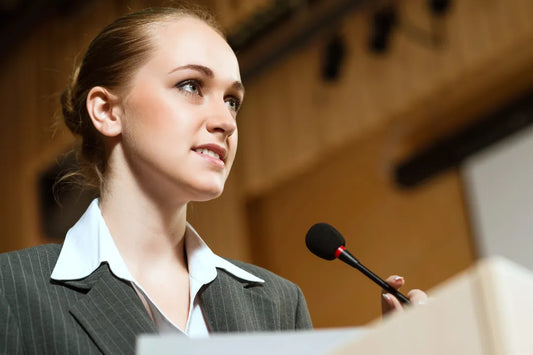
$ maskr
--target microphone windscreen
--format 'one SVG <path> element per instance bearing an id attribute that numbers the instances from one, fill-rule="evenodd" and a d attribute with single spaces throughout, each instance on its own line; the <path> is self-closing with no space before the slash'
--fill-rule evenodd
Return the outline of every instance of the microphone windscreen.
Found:
<path id="1" fill-rule="evenodd" d="M 319 257 L 327 260 L 331 260 L 335 259 L 335 253 L 338 248 L 345 245 L 344 237 L 332 226 L 326 223 L 317 223 L 310 228 L 306 235 L 306 245 L 311 252 Z"/>

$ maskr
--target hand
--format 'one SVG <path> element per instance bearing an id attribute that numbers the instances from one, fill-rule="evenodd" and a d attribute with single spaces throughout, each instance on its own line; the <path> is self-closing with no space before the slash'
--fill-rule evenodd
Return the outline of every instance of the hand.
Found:
<path id="1" fill-rule="evenodd" d="M 395 297 L 391 294 L 384 291 L 382 291 L 381 303 L 382 305 L 382 314 L 384 315 L 392 311 L 403 311 L 403 306 L 401 302 Z M 415 305 L 419 304 L 423 304 L 427 302 L 427 297 L 426 293 L 418 289 L 411 289 L 406 296 L 410 299 L 411 304 Z M 393 275 L 388 277 L 385 281 L 397 290 L 402 287 L 406 283 L 403 277 L 397 275 Z"/>

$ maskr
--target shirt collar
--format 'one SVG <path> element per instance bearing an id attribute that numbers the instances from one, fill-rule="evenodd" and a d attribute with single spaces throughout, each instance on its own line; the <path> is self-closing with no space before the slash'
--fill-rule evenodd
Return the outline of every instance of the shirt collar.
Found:
<path id="1" fill-rule="evenodd" d="M 213 281 L 216 276 L 216 269 L 218 268 L 223 269 L 232 274 L 236 277 L 247 281 L 263 283 L 264 280 L 246 271 L 212 252 L 210 248 L 205 243 L 193 227 L 188 222 L 185 237 L 186 252 L 188 259 L 190 277 L 199 281 L 204 281 L 203 284 Z"/>
<path id="2" fill-rule="evenodd" d="M 107 262 L 114 275 L 128 281 L 135 282 L 116 246 L 99 208 L 98 199 L 94 199 L 78 222 L 68 231 L 58 259 L 51 276 L 55 280 L 73 280 L 85 278 L 98 268 L 103 262 Z M 263 280 L 224 259 L 213 253 L 190 224 L 187 223 L 185 237 L 186 252 L 188 260 L 190 278 L 205 284 L 211 282 L 216 278 L 217 268 L 223 269 L 241 279 L 253 282 L 265 282 Z"/>

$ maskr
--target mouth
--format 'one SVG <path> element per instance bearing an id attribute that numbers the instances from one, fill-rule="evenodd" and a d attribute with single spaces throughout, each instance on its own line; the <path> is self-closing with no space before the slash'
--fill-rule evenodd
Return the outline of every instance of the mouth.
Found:
<path id="1" fill-rule="evenodd" d="M 216 159 L 220 159 L 221 161 L 219 154 L 208 149 L 202 148 L 198 148 L 200 149 L 194 149 L 195 152 L 212 157 Z"/>
<path id="2" fill-rule="evenodd" d="M 225 163 L 227 154 L 227 150 L 223 147 L 216 144 L 204 144 L 206 145 L 199 146 L 192 149 L 192 150 L 201 155 L 222 163 Z"/>

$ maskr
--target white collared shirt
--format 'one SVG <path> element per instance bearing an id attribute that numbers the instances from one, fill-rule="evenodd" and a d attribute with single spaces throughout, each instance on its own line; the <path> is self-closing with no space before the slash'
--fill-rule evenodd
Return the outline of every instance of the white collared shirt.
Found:
<path id="1" fill-rule="evenodd" d="M 217 268 L 223 269 L 241 279 L 256 282 L 261 282 L 265 281 L 238 267 L 213 253 L 192 227 L 187 223 L 185 235 L 185 247 L 187 256 L 190 282 L 190 294 L 189 317 L 187 322 L 186 329 L 182 330 L 171 322 L 136 281 L 128 269 L 113 239 L 101 213 L 98 203 L 98 199 L 94 199 L 86 211 L 76 224 L 68 231 L 58 259 L 50 278 L 60 281 L 73 280 L 85 278 L 98 268 L 102 262 L 107 262 L 112 272 L 116 277 L 131 282 L 136 291 L 144 296 L 150 310 L 159 333 L 184 333 L 192 337 L 208 336 L 209 330 L 199 303 L 198 292 L 202 286 L 211 282 L 217 277 Z"/>

